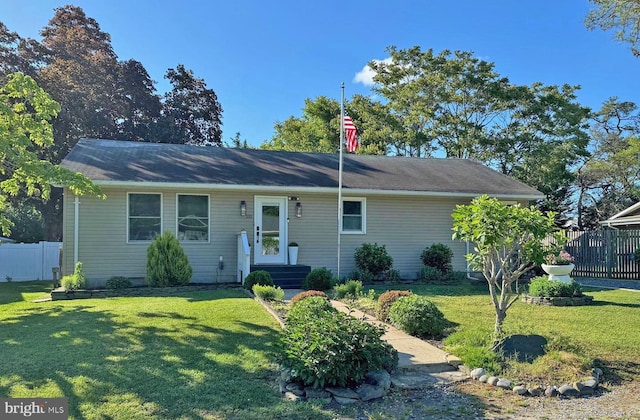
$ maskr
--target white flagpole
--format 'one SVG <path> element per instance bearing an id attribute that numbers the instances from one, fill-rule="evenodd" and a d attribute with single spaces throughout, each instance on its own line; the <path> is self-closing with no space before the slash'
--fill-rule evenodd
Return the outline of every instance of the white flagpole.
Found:
<path id="1" fill-rule="evenodd" d="M 343 155 L 344 133 L 344 82 L 342 82 L 341 87 L 340 117 L 340 130 L 339 173 L 338 199 L 337 230 L 337 276 L 340 280 L 341 244 L 341 227 L 342 205 L 342 189 L 343 167 Z"/>

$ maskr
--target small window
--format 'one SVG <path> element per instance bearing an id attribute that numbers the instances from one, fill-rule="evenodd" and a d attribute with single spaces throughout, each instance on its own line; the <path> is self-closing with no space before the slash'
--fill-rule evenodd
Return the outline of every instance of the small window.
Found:
<path id="1" fill-rule="evenodd" d="M 162 199 L 161 194 L 141 193 L 132 193 L 128 195 L 128 241 L 151 241 L 157 236 L 161 234 L 162 228 L 161 203 Z"/>
<path id="2" fill-rule="evenodd" d="M 344 233 L 361 234 L 366 233 L 366 199 L 362 198 L 354 199 L 356 198 L 350 198 L 348 199 L 343 199 L 342 229 L 340 230 Z"/>
<path id="3" fill-rule="evenodd" d="M 177 194 L 177 237 L 182 241 L 194 241 L 209 242 L 209 195 L 189 195 Z"/>

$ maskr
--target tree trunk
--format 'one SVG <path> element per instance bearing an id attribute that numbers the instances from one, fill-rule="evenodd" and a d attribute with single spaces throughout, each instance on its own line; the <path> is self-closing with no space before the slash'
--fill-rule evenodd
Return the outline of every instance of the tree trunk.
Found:
<path id="1" fill-rule="evenodd" d="M 62 241 L 62 220 L 63 190 L 60 188 L 52 188 L 49 200 L 45 202 L 40 202 L 38 206 L 41 212 L 45 222 L 45 240 L 50 241 Z"/>
<path id="2" fill-rule="evenodd" d="M 496 316 L 494 329 L 493 340 L 493 348 L 495 349 L 502 339 L 503 335 L 503 323 L 506 316 L 506 311 L 498 308 L 496 308 Z"/>

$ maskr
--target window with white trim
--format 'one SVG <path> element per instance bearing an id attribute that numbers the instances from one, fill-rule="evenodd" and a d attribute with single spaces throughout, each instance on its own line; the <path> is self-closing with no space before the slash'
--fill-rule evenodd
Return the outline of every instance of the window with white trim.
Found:
<path id="1" fill-rule="evenodd" d="M 341 232 L 347 234 L 366 234 L 366 198 L 344 198 L 342 203 Z"/>
<path id="2" fill-rule="evenodd" d="M 209 242 L 209 195 L 177 194 L 177 236 L 180 241 L 190 241 Z"/>
<path id="3" fill-rule="evenodd" d="M 128 241 L 150 241 L 162 233 L 162 212 L 161 207 L 162 199 L 162 195 L 158 193 L 128 193 Z"/>

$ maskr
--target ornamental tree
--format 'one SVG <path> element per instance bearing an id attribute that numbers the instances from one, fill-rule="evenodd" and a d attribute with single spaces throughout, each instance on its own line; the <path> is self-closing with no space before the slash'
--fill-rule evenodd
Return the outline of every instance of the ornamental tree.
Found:
<path id="1" fill-rule="evenodd" d="M 482 272 L 487 281 L 495 311 L 494 346 L 498 344 L 503 334 L 502 326 L 508 309 L 518 298 L 518 280 L 522 274 L 541 262 L 548 251 L 547 239 L 551 236 L 555 236 L 554 241 L 562 241 L 562 234 L 556 231 L 553 212 L 545 216 L 533 207 L 525 209 L 519 205 L 507 205 L 494 198 L 485 195 L 475 199 L 468 205 L 458 205 L 452 215 L 453 223 L 454 239 L 473 242 L 475 251 L 465 256 L 473 270 Z"/>
<path id="2" fill-rule="evenodd" d="M 44 199 L 48 199 L 51 191 L 50 184 L 69 186 L 72 192 L 80 195 L 86 193 L 101 195 L 99 188 L 84 176 L 38 158 L 38 151 L 53 146 L 53 129 L 48 121 L 56 116 L 60 107 L 32 78 L 21 73 L 10 74 L 6 85 L 0 87 L 0 231 L 6 235 L 10 233 L 11 222 L 7 217 L 6 210 L 7 196 L 15 196 L 22 192 L 29 196 L 39 196 Z"/>

